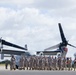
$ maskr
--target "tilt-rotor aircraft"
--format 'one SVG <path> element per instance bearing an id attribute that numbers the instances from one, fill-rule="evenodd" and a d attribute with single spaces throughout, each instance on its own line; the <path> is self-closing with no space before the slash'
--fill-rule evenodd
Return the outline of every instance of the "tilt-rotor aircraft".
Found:
<path id="1" fill-rule="evenodd" d="M 26 56 L 30 56 L 30 54 L 27 50 L 27 45 L 24 46 L 26 47 L 22 47 L 18 45 L 8 42 L 5 40 L 1 38 L 0 41 L 0 49 L 1 59 L 4 59 L 5 55 L 4 57 L 4 54 L 8 54 L 13 55 L 11 54 L 16 55 L 20 55 L 25 54 Z M 9 49 L 4 49 L 3 47 L 4 45 L 8 46 L 9 48 L 9 46 L 13 48 L 16 48 L 18 50 L 11 49 L 13 50 Z"/>
<path id="2" fill-rule="evenodd" d="M 72 47 L 76 48 L 76 46 L 71 45 L 73 44 L 68 43 L 68 42 L 65 37 L 61 24 L 62 23 L 58 23 L 60 34 L 62 42 L 54 46 L 44 49 L 44 51 L 37 51 L 37 54 L 50 55 L 57 55 L 59 52 L 61 57 L 65 57 L 67 53 L 68 50 L 67 45 L 71 46 Z M 55 49 L 57 48 L 57 50 L 51 51 L 49 50 Z"/>

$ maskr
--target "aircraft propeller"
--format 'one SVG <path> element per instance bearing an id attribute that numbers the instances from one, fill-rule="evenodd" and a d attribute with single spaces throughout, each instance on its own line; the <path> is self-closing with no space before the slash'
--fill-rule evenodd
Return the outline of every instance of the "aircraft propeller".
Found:
<path id="1" fill-rule="evenodd" d="M 62 42 L 58 44 L 48 48 L 44 49 L 44 51 L 57 48 L 61 48 L 63 46 L 67 46 L 68 45 L 72 47 L 76 48 L 76 46 L 69 44 L 65 37 L 61 24 L 62 23 L 58 23 L 60 34 Z"/>

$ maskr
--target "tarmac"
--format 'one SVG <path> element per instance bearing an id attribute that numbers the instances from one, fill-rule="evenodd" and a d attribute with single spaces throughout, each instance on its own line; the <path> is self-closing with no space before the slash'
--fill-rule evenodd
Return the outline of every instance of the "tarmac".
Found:
<path id="1" fill-rule="evenodd" d="M 0 66 L 0 75 L 76 75 L 76 71 L 55 71 L 51 70 L 53 71 L 47 70 L 12 70 L 11 72 L 9 65 L 7 70 L 6 68 L 5 70 L 5 66 Z"/>

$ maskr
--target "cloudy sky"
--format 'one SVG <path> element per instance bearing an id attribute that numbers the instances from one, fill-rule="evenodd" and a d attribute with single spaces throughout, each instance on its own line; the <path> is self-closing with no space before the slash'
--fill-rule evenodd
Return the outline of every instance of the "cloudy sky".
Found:
<path id="1" fill-rule="evenodd" d="M 58 23 L 61 23 L 66 37 L 69 42 L 70 43 L 74 45 L 76 45 L 76 32 L 75 34 L 76 30 L 76 0 L 0 0 L 0 37 L 1 37 L 6 40 L 13 43 L 17 44 L 21 46 L 24 46 L 26 44 L 28 45 L 28 49 L 31 53 L 35 53 L 36 51 L 41 50 L 41 51 L 48 47 L 55 45 L 61 42 L 61 40 L 58 27 Z M 67 56 L 72 56 L 73 58 L 73 55 L 76 51 L 76 49 L 68 46 L 68 52 Z"/>

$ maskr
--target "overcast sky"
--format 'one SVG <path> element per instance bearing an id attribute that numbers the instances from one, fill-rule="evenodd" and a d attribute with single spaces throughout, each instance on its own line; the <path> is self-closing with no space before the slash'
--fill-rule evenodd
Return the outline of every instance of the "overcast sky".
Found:
<path id="1" fill-rule="evenodd" d="M 28 45 L 28 50 L 33 53 L 34 53 L 39 50 L 41 50 L 41 51 L 48 47 L 55 45 L 61 42 L 60 34 L 59 32 L 58 23 L 61 23 L 66 37 L 69 42 L 70 43 L 76 46 L 76 0 L 0 0 L 0 37 L 1 37 L 6 40 L 10 42 L 14 43 L 18 45 L 23 46 L 26 44 Z M 67 56 L 69 56 L 73 57 L 73 55 L 76 51 L 76 49 L 68 46 L 68 52 Z"/>

